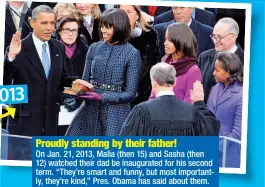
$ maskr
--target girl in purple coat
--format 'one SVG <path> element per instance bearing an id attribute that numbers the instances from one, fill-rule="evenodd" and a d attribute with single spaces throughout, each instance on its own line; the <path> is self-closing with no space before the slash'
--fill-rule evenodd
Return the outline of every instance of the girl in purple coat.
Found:
<path id="1" fill-rule="evenodd" d="M 176 75 L 177 79 L 174 88 L 175 97 L 187 103 L 192 103 L 190 99 L 190 90 L 192 90 L 194 82 L 199 81 L 201 82 L 201 74 L 200 70 L 197 65 L 197 42 L 195 37 L 191 29 L 184 23 L 173 23 L 167 27 L 165 38 L 165 51 L 166 55 L 162 59 L 162 61 L 170 64 L 174 66 L 176 70 Z M 152 92 L 150 99 L 155 98 L 155 94 Z"/>
<path id="2" fill-rule="evenodd" d="M 239 58 L 235 53 L 229 53 L 221 52 L 217 54 L 217 59 L 215 63 L 215 69 L 213 74 L 217 83 L 212 89 L 207 103 L 207 108 L 215 114 L 216 118 L 220 121 L 221 125 L 220 129 L 219 136 L 223 136 L 235 139 L 235 141 L 228 140 L 227 142 L 226 153 L 223 149 L 223 138 L 220 138 L 220 143 L 219 147 L 220 153 L 220 162 L 221 166 L 237 168 L 240 167 L 240 142 L 241 138 L 242 106 L 243 79 L 243 68 Z M 223 152 L 225 153 L 226 159 L 224 164 L 222 158 L 223 156 Z"/>

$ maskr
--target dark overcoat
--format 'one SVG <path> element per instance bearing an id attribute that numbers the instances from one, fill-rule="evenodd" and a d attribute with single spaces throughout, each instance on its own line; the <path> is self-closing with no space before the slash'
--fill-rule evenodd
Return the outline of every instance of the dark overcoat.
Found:
<path id="1" fill-rule="evenodd" d="M 50 51 L 51 65 L 50 73 L 48 79 L 46 79 L 45 72 L 33 41 L 32 34 L 29 34 L 22 42 L 22 47 L 20 52 L 12 62 L 9 61 L 7 56 L 9 48 L 7 48 L 4 65 L 4 82 L 11 82 L 12 78 L 14 85 L 26 84 L 28 87 L 28 103 L 24 104 L 15 104 L 16 112 L 15 120 L 10 118 L 10 122 L 8 128 L 9 133 L 13 134 L 29 136 L 37 136 L 48 135 L 50 136 L 57 135 L 58 115 L 60 107 L 58 103 L 60 94 L 63 90 L 63 86 L 69 86 L 73 80 L 69 78 L 65 68 L 65 62 L 66 54 L 64 45 L 60 42 L 54 39 L 52 39 L 48 42 Z"/>

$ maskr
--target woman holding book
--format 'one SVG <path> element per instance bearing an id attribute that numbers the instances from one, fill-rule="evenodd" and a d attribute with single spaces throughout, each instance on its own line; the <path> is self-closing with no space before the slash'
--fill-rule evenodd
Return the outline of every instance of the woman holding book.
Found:
<path id="1" fill-rule="evenodd" d="M 102 41 L 95 43 L 91 45 L 87 54 L 83 76 L 82 80 L 78 80 L 74 83 L 82 84 L 92 90 L 78 97 L 84 99 L 80 109 L 70 125 L 66 135 L 78 136 L 82 135 L 91 136 L 114 136 L 119 135 L 123 124 L 130 112 L 130 103 L 135 99 L 141 72 L 141 60 L 139 51 L 134 48 L 129 42 L 131 30 L 129 20 L 127 15 L 123 10 L 117 9 L 110 9 L 105 11 L 100 22 L 101 37 Z"/>

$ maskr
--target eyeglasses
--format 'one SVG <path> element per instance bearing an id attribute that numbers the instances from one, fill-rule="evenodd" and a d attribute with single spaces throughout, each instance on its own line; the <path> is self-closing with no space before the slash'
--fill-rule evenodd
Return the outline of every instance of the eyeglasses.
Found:
<path id="1" fill-rule="evenodd" d="M 65 34 L 69 34 L 70 32 L 74 35 L 77 35 L 78 34 L 78 30 L 74 29 L 72 30 L 68 28 L 62 28 L 62 29 Z"/>
<path id="2" fill-rule="evenodd" d="M 213 34 L 210 35 L 211 38 L 214 42 L 214 38 L 217 42 L 220 42 L 222 39 L 231 34 L 235 34 L 234 33 L 230 33 L 226 35 L 221 37 L 222 36 L 216 36 Z"/>

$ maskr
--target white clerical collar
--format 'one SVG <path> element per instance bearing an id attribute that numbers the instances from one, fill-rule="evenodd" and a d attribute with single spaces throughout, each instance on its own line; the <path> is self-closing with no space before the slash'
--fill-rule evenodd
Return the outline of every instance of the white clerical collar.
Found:
<path id="1" fill-rule="evenodd" d="M 235 53 L 238 47 L 235 45 L 234 46 L 230 51 L 227 52 L 231 53 Z"/>
<path id="2" fill-rule="evenodd" d="M 156 97 L 168 95 L 175 95 L 173 91 L 160 91 L 157 95 Z"/>

